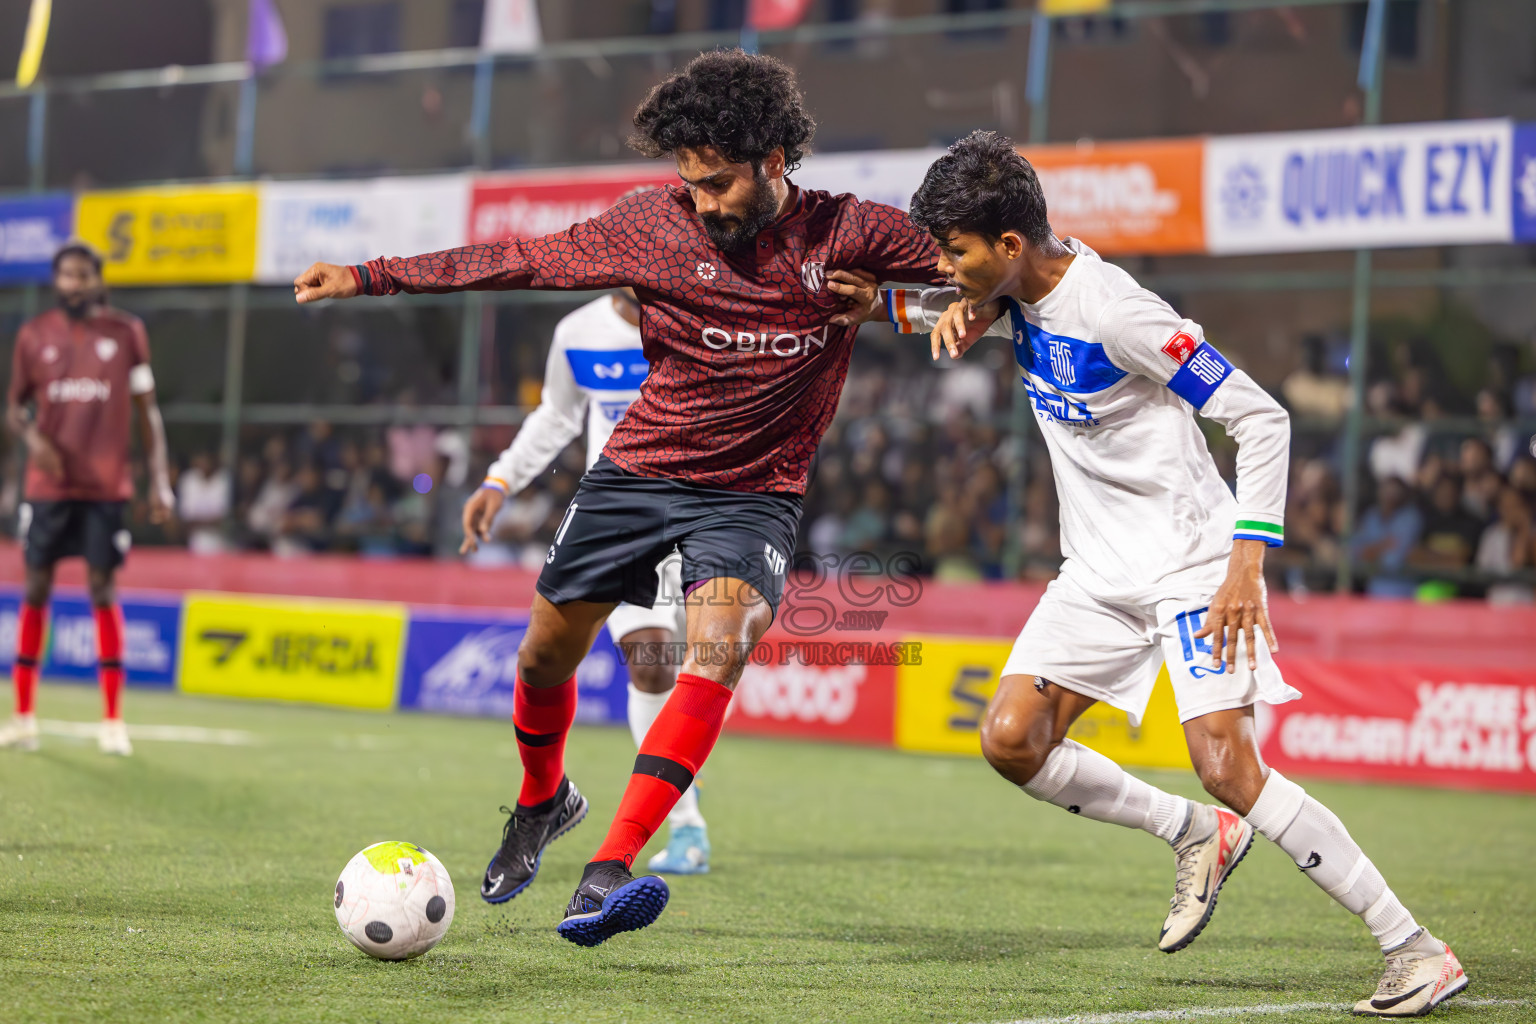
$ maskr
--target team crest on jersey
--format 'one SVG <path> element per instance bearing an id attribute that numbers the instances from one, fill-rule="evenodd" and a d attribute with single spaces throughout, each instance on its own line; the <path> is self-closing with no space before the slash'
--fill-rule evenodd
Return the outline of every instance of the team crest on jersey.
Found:
<path id="1" fill-rule="evenodd" d="M 825 266 L 823 261 L 803 263 L 801 270 L 801 277 L 803 285 L 813 295 L 819 293 L 825 285 Z"/>
<path id="2" fill-rule="evenodd" d="M 110 361 L 115 355 L 118 349 L 118 343 L 114 339 L 102 337 L 96 340 L 94 344 L 96 354 L 99 360 L 103 362 Z"/>
<path id="3" fill-rule="evenodd" d="M 1181 365 L 1187 362 L 1198 346 L 1194 338 L 1186 332 L 1178 332 L 1168 340 L 1162 348 L 1162 352 Z"/>
<path id="4" fill-rule="evenodd" d="M 1049 340 L 1049 351 L 1052 370 L 1060 385 L 1069 386 L 1076 383 L 1076 369 L 1072 357 L 1070 344 L 1067 339 L 1053 336 Z"/>
<path id="5" fill-rule="evenodd" d="M 40 357 L 44 363 L 54 363 L 58 358 L 58 349 L 52 345 L 48 345 L 41 350 Z"/>
<path id="6" fill-rule="evenodd" d="M 718 270 L 716 266 L 713 262 L 705 261 L 696 265 L 696 274 L 701 280 L 708 281 L 714 281 L 718 276 Z"/>

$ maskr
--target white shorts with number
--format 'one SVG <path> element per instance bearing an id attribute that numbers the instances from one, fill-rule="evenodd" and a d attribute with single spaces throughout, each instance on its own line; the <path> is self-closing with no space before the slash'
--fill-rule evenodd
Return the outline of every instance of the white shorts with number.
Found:
<path id="1" fill-rule="evenodd" d="M 1145 604 L 1108 603 L 1092 596 L 1065 575 L 1051 582 L 1013 647 L 1001 675 L 1028 674 L 1124 710 L 1133 724 L 1140 724 L 1160 669 L 1166 662 L 1181 723 L 1215 711 L 1239 708 L 1259 702 L 1277 704 L 1300 698 L 1300 692 L 1286 684 L 1257 626 L 1257 671 L 1248 669 L 1246 639 L 1239 633 L 1235 672 L 1212 666 L 1212 637 L 1196 639 L 1217 584 L 1211 584 L 1203 596 L 1176 597 Z"/>
<path id="2" fill-rule="evenodd" d="M 673 633 L 679 642 L 686 638 L 686 615 L 681 580 L 681 555 L 675 550 L 658 565 L 659 584 L 655 603 L 649 608 L 625 602 L 618 604 L 608 617 L 607 624 L 611 638 L 616 642 L 629 634 L 642 629 L 661 629 Z"/>

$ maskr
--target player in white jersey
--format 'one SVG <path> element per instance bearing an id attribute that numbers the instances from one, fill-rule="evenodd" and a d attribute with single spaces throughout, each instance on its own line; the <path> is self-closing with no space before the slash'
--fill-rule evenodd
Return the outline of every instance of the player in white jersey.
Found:
<path id="1" fill-rule="evenodd" d="M 1311 879 L 1368 926 L 1387 958 L 1377 993 L 1355 1005 L 1356 1014 L 1419 1016 L 1466 987 L 1468 979 L 1450 948 L 1421 928 L 1333 813 L 1260 760 L 1252 705 L 1297 699 L 1270 655 L 1278 649 L 1268 617 L 1262 565 L 1266 547 L 1281 544 L 1289 443 L 1289 418 L 1274 400 L 1206 341 L 1202 329 L 1079 241 L 1054 237 L 1036 174 L 1007 138 L 977 131 L 934 163 L 912 202 L 912 217 L 934 235 L 952 291 L 887 293 L 887 310 L 900 327 L 931 327 L 935 359 L 941 344 L 957 357 L 985 332 L 1009 336 L 1051 459 L 1061 507 L 1063 567 L 1020 634 L 982 726 L 982 750 L 996 770 L 1032 797 L 1094 819 L 1146 830 L 1171 844 L 1176 854 L 1176 887 L 1158 946 L 1170 954 L 1191 943 L 1210 919 L 1222 884 L 1260 833 L 1280 846 Z M 1165 794 L 1065 735 L 1072 723 L 1097 700 L 1118 707 L 1139 723 L 1159 668 L 1166 663 L 1194 766 L 1206 790 L 1232 811 Z M 1238 445 L 1236 496 L 1223 484 L 1193 417 L 1196 412 L 1222 425 Z"/>
<path id="2" fill-rule="evenodd" d="M 555 327 L 539 406 L 524 421 L 511 445 L 501 454 L 464 510 L 465 540 L 461 552 L 471 551 L 488 533 L 491 522 L 507 497 L 521 491 L 585 430 L 588 468 L 597 460 L 620 418 L 636 398 L 649 369 L 641 348 L 638 302 L 629 288 L 585 304 L 562 319 Z M 606 619 L 610 634 L 625 653 L 629 673 L 628 720 L 636 745 L 641 743 L 674 686 L 686 629 L 679 556 L 675 551 L 658 567 L 659 590 L 652 608 L 620 603 Z M 648 862 L 651 871 L 679 874 L 708 873 L 710 844 L 695 785 L 685 792 L 669 815 L 669 845 Z"/>

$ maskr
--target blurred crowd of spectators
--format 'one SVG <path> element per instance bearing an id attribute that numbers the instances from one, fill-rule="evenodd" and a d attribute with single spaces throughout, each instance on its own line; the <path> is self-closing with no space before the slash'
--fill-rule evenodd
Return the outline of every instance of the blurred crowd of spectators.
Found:
<path id="1" fill-rule="evenodd" d="M 1019 459 L 1010 425 L 1018 377 L 1001 345 L 936 372 L 916 346 L 860 343 L 838 413 L 813 466 L 799 538 L 802 552 L 841 557 L 862 551 L 950 582 L 1002 578 L 1016 557 L 1022 578 L 1050 579 L 1061 560 L 1056 498 L 1045 447 L 1030 430 L 1026 479 L 1012 480 Z M 1372 596 L 1438 598 L 1456 595 L 1523 603 L 1536 597 L 1536 419 L 1536 381 L 1511 374 L 1455 406 L 1432 375 L 1410 358 L 1368 388 L 1369 441 L 1364 450 L 1357 523 L 1348 554 L 1359 584 Z M 422 424 L 339 428 L 318 419 L 302 428 L 248 428 L 233 474 L 208 450 L 176 449 L 177 521 L 154 527 L 141 503 L 130 512 L 137 542 L 184 544 L 197 554 L 249 549 L 291 558 L 326 551 L 370 557 L 459 557 L 462 504 L 513 429 L 481 428 L 474 433 Z M 1342 557 L 1345 513 L 1340 422 L 1350 400 L 1341 359 L 1329 357 L 1330 342 L 1306 341 L 1302 365 L 1274 388 L 1293 416 L 1292 470 L 1287 513 L 1287 543 L 1268 558 L 1274 583 L 1295 591 L 1332 589 Z M 578 441 L 526 490 L 508 500 L 494 526 L 492 541 L 469 557 L 478 564 L 515 564 L 537 570 L 584 468 L 585 443 Z M 1206 434 L 1219 467 L 1232 480 L 1236 447 L 1215 427 Z M 1009 532 L 1010 491 L 1016 485 L 1024 511 L 1015 535 Z M 7 471 L 7 503 L 14 502 L 14 472 Z"/>
<path id="2" fill-rule="evenodd" d="M 1371 383 L 1366 393 L 1366 414 L 1381 427 L 1365 448 L 1358 517 L 1348 556 L 1369 595 L 1386 598 L 1484 596 L 1495 602 L 1530 602 L 1536 594 L 1536 442 L 1531 428 L 1536 419 L 1536 379 L 1516 373 L 1519 364 L 1503 358 L 1491 360 L 1486 384 L 1467 399 L 1454 393 L 1429 359 L 1404 345 L 1393 352 L 1390 375 Z M 1340 557 L 1345 513 L 1338 431 L 1305 431 L 1308 420 L 1335 421 L 1348 407 L 1347 381 L 1340 375 L 1326 373 L 1322 339 L 1308 339 L 1304 363 L 1280 388 L 1300 428 L 1293 449 L 1284 548 L 1271 559 L 1292 589 L 1332 588 Z"/>

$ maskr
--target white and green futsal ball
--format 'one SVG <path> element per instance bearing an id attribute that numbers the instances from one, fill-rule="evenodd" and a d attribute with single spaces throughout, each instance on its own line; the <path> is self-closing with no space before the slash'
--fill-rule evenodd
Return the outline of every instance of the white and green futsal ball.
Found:
<path id="1" fill-rule="evenodd" d="M 335 885 L 334 906 L 338 924 L 349 940 L 368 955 L 383 960 L 407 960 L 424 954 L 440 941 L 453 921 L 455 903 L 454 892 L 448 872 L 435 856 L 415 844 L 404 842 L 382 842 L 367 847 L 349 861 Z"/>

